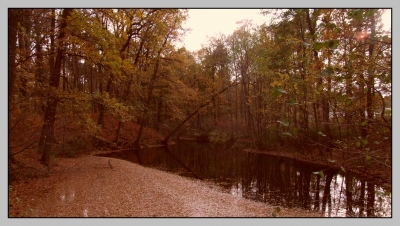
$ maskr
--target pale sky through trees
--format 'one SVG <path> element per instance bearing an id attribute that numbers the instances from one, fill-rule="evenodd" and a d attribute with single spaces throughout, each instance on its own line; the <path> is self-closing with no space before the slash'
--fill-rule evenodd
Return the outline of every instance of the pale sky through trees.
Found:
<path id="1" fill-rule="evenodd" d="M 191 29 L 191 31 L 187 32 L 186 36 L 182 38 L 182 42 L 186 49 L 190 51 L 195 51 L 200 49 L 202 44 L 206 44 L 208 38 L 214 37 L 218 37 L 220 33 L 226 35 L 226 36 L 232 34 L 234 30 L 240 26 L 236 22 L 248 19 L 251 20 L 254 25 L 262 25 L 265 21 L 268 25 L 270 19 L 269 16 L 262 15 L 260 9 L 189 9 L 189 17 L 182 27 Z M 382 20 L 385 25 L 384 29 L 387 30 L 391 28 L 391 11 L 389 8 L 383 16 Z M 179 48 L 182 45 L 178 44 Z"/>
<path id="2" fill-rule="evenodd" d="M 189 17 L 182 27 L 191 29 L 191 31 L 187 32 L 186 36 L 182 38 L 185 48 L 190 51 L 195 51 L 200 49 L 202 44 L 206 44 L 207 40 L 207 37 L 217 37 L 220 33 L 226 35 L 226 36 L 232 34 L 235 29 L 240 26 L 235 22 L 240 21 L 247 19 L 252 20 L 253 23 L 259 25 L 270 20 L 265 16 L 260 13 L 260 9 L 189 9 Z"/>

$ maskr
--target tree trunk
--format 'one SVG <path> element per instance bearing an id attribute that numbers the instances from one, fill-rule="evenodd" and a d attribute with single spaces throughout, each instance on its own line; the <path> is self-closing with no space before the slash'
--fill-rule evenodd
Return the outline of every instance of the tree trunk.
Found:
<path id="1" fill-rule="evenodd" d="M 104 122 L 105 106 L 104 104 L 100 104 L 99 108 L 99 112 L 98 125 L 101 125 L 99 126 L 104 127 L 105 123 Z M 106 91 L 104 92 L 109 93 L 110 93 L 112 81 L 112 77 L 110 77 L 107 82 Z"/>
<path id="2" fill-rule="evenodd" d="M 140 141 L 142 134 L 144 126 L 145 120 L 145 118 L 147 114 L 147 109 L 145 113 L 144 113 L 142 118 L 141 119 L 139 131 L 136 139 L 133 145 L 135 149 L 140 149 Z"/>
<path id="3" fill-rule="evenodd" d="M 53 55 L 55 51 L 55 30 L 56 18 L 55 9 L 52 9 L 51 22 L 51 29 L 52 33 L 50 35 L 50 54 L 49 58 L 50 74 L 51 75 L 53 74 L 54 66 L 54 55 Z"/>
<path id="4" fill-rule="evenodd" d="M 115 144 L 119 143 L 118 142 L 120 133 L 123 123 L 122 121 L 119 121 L 118 126 L 116 131 L 116 135 L 114 141 Z"/>
<path id="5" fill-rule="evenodd" d="M 13 95 L 16 76 L 16 70 L 15 72 L 16 62 L 16 49 L 17 33 L 18 17 L 17 10 L 15 9 L 9 9 L 8 12 L 8 22 L 9 20 L 8 29 L 8 94 L 9 110 L 13 100 Z M 10 162 L 15 163 L 15 159 L 12 154 L 11 149 L 12 148 L 8 148 L 8 157 Z M 9 119 L 9 124 L 8 128 L 10 128 L 10 121 Z"/>
<path id="6" fill-rule="evenodd" d="M 42 164 L 49 165 L 52 148 L 52 143 L 54 143 L 54 127 L 56 112 L 57 104 L 58 100 L 56 96 L 51 90 L 56 90 L 59 86 L 60 77 L 61 73 L 61 67 L 64 56 L 64 43 L 63 39 L 66 35 L 67 19 L 71 13 L 73 9 L 64 9 L 62 16 L 62 20 L 60 26 L 60 33 L 58 37 L 59 43 L 57 50 L 57 54 L 53 72 L 51 76 L 50 83 L 50 91 L 48 94 L 47 104 L 45 114 L 44 121 L 42 129 L 41 138 L 44 142 L 42 147 L 39 146 L 39 148 L 43 148 L 43 152 L 41 160 Z"/>
<path id="7" fill-rule="evenodd" d="M 372 13 L 371 18 L 371 36 L 368 53 L 369 55 L 370 66 L 368 70 L 367 89 L 367 98 L 366 96 L 367 101 L 366 105 L 367 115 L 368 120 L 365 126 L 368 127 L 369 125 L 372 121 L 374 117 L 374 114 L 372 106 L 373 106 L 374 85 L 374 75 L 373 68 L 372 68 L 374 64 L 372 63 L 373 61 L 373 56 L 375 44 L 374 43 L 375 29 L 375 17 L 374 13 Z"/>
<path id="8" fill-rule="evenodd" d="M 53 74 L 54 68 L 54 57 L 53 55 L 55 51 L 55 26 L 56 20 L 55 9 L 52 10 L 51 19 L 51 25 L 50 44 L 50 49 L 49 62 L 50 74 L 50 78 Z M 39 140 L 38 151 L 39 154 L 42 154 L 43 152 L 44 145 L 45 141 L 45 137 L 43 129 L 42 128 L 42 133 Z M 42 103 L 41 109 L 45 112 L 46 110 L 46 104 Z"/>
<path id="9" fill-rule="evenodd" d="M 33 11 L 34 10 L 24 10 L 20 15 L 19 26 L 22 28 L 18 30 L 18 39 L 19 47 L 20 53 L 19 51 L 20 58 L 22 58 L 27 64 L 32 63 L 32 58 L 30 57 L 31 51 L 31 46 L 32 44 L 30 36 L 33 34 L 31 33 L 32 27 L 32 22 L 31 18 Z M 27 95 L 28 81 L 27 76 L 23 74 L 20 74 L 19 79 L 19 88 L 20 94 L 24 97 L 28 96 Z M 31 73 L 31 68 L 29 67 L 21 67 L 27 71 Z"/>

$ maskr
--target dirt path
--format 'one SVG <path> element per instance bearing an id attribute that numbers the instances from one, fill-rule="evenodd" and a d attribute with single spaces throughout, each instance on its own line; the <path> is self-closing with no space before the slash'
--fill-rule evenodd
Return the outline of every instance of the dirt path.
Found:
<path id="1" fill-rule="evenodd" d="M 25 183 L 15 186 L 16 190 L 20 189 L 18 196 L 20 200 L 18 204 L 10 200 L 11 207 L 9 209 L 11 215 L 15 216 L 42 217 L 271 217 L 276 207 L 270 206 L 264 203 L 256 202 L 231 195 L 217 190 L 200 181 L 186 178 L 154 169 L 144 167 L 124 160 L 112 159 L 109 165 L 109 158 L 90 156 L 86 156 L 73 159 L 58 159 L 57 170 L 52 170 L 49 177 L 38 179 L 32 179 Z M 322 217 L 319 213 L 309 212 L 302 210 L 281 208 L 280 212 L 275 214 L 279 217 Z M 30 192 L 21 193 L 23 187 L 31 187 Z M 14 209 L 19 209 L 18 215 Z"/>

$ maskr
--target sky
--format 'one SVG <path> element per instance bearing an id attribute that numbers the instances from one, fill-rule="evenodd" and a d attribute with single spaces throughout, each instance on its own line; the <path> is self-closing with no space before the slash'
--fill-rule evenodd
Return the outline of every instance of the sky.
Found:
<path id="1" fill-rule="evenodd" d="M 260 9 L 189 9 L 189 17 L 183 25 L 184 28 L 189 28 L 191 29 L 182 40 L 182 44 L 178 44 L 179 47 L 183 46 L 190 51 L 195 51 L 200 49 L 202 44 L 206 44 L 208 39 L 212 37 L 217 37 L 221 34 L 225 34 L 227 36 L 233 33 L 233 31 L 240 26 L 235 22 L 247 19 L 252 20 L 252 23 L 256 25 L 262 25 L 264 22 L 269 23 L 269 17 L 260 14 Z M 386 29 L 391 28 L 391 14 L 389 9 L 383 17 Z"/>
<path id="2" fill-rule="evenodd" d="M 183 25 L 184 28 L 189 28 L 193 30 L 188 32 L 183 39 L 183 44 L 187 50 L 191 51 L 195 51 L 200 49 L 202 44 L 207 44 L 207 37 L 217 37 L 220 33 L 223 34 L 228 35 L 232 34 L 235 29 L 240 26 L 235 22 L 246 19 L 250 19 L 255 24 L 259 25 L 267 21 L 267 17 L 260 14 L 260 9 L 189 9 L 189 17 Z"/>

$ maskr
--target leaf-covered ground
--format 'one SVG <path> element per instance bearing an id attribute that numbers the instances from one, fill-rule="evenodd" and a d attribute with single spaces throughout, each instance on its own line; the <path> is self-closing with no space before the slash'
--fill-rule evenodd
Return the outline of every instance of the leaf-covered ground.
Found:
<path id="1" fill-rule="evenodd" d="M 59 158 L 50 169 L 43 169 L 28 179 L 15 181 L 9 186 L 9 217 L 16 217 L 274 217 L 320 217 L 320 213 L 294 209 L 280 208 L 242 198 L 232 196 L 200 181 L 186 178 L 154 169 L 148 168 L 122 160 L 99 157 L 89 155 L 76 158 Z M 40 169 L 40 165 L 32 166 Z"/>

